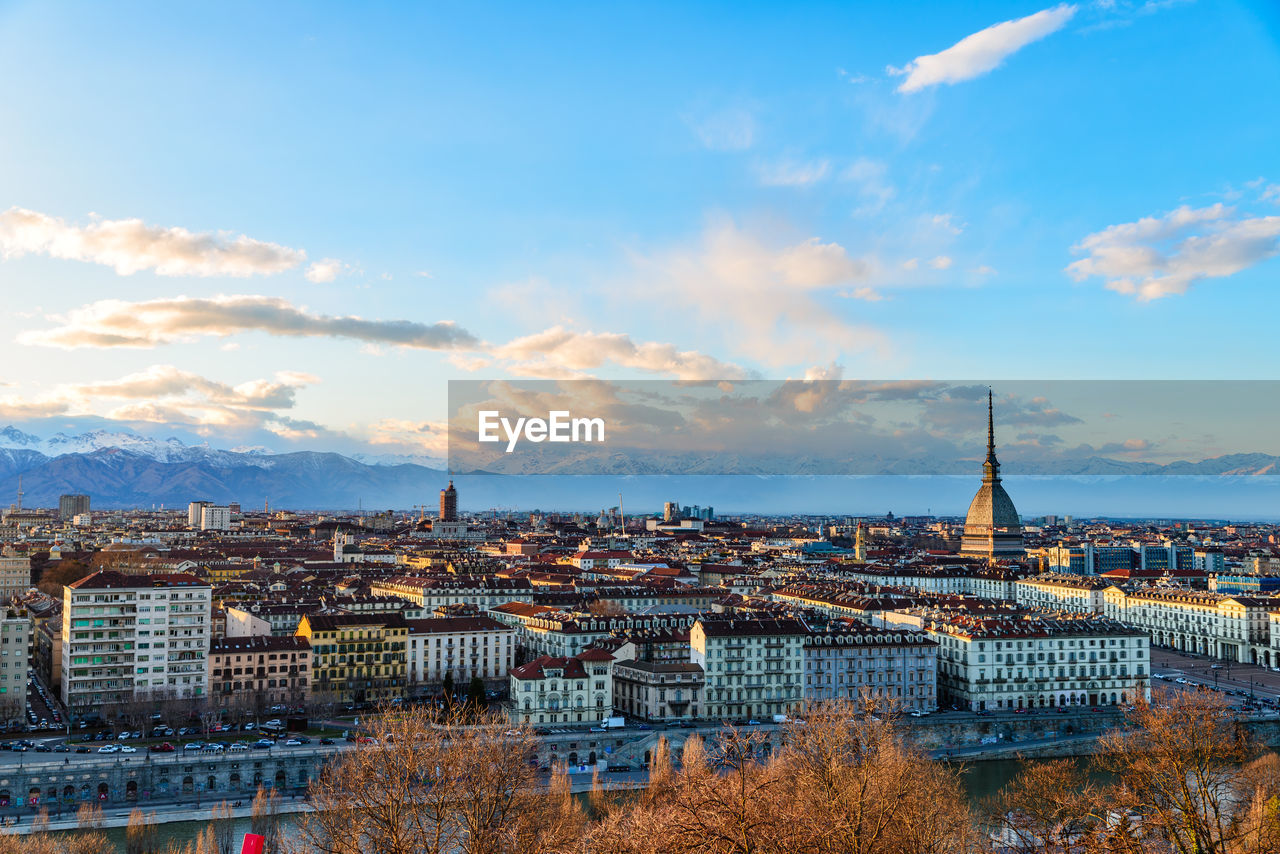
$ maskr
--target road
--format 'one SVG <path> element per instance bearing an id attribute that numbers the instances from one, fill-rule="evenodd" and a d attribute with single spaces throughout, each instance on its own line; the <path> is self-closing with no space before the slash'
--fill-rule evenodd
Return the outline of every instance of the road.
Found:
<path id="1" fill-rule="evenodd" d="M 1221 662 L 1212 658 L 1153 648 L 1152 653 L 1153 674 L 1172 677 L 1164 680 L 1157 678 L 1152 685 L 1184 690 L 1191 686 L 1200 685 L 1224 691 L 1243 692 L 1267 703 L 1280 703 L 1280 673 L 1255 665 Z M 1239 706 L 1246 699 L 1237 695 L 1230 698 L 1233 706 Z M 1176 677 L 1186 679 L 1188 684 L 1184 685 L 1175 682 Z"/>

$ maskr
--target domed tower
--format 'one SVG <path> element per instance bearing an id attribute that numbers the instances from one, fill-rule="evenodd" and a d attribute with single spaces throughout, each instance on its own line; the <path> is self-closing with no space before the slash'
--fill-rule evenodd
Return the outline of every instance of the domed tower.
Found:
<path id="1" fill-rule="evenodd" d="M 988 400 L 988 434 L 987 455 L 983 465 L 983 480 L 969 507 L 963 533 L 961 554 L 988 557 L 1020 557 L 1025 554 L 1019 515 L 1010 497 L 1002 485 L 995 450 L 993 418 L 993 397 L 989 389 Z"/>
<path id="2" fill-rule="evenodd" d="M 439 520 L 443 522 L 457 522 L 457 492 L 451 479 L 447 488 L 440 491 L 440 505 Z"/>

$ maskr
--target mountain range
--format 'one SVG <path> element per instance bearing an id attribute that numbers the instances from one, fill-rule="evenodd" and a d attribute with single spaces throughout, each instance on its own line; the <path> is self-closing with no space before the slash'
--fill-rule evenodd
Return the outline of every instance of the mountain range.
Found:
<path id="1" fill-rule="evenodd" d="M 276 453 L 261 447 L 220 448 L 122 431 L 97 430 L 42 438 L 11 426 L 0 429 L 0 495 L 17 496 L 20 478 L 25 506 L 56 506 L 61 493 L 89 493 L 95 508 L 181 506 L 195 499 L 303 509 L 406 508 L 432 503 L 449 475 L 429 458 L 386 457 L 307 451 Z M 808 505 L 826 501 L 831 513 L 868 511 L 861 501 L 870 498 L 876 508 L 920 491 L 905 482 L 920 479 L 938 482 L 939 513 L 961 513 L 978 475 L 974 461 L 852 459 L 842 466 L 800 455 L 760 457 L 669 455 L 634 456 L 615 454 L 564 458 L 544 476 L 530 476 L 519 470 L 476 472 L 454 476 L 471 507 L 584 509 L 615 504 L 619 487 L 629 490 L 635 509 L 683 496 L 690 503 L 735 502 L 734 510 L 823 512 Z M 1018 461 L 1005 472 L 1030 483 L 1051 475 L 1059 488 L 1083 495 L 1081 483 L 1113 479 L 1134 482 L 1125 494 L 1166 499 L 1170 483 L 1181 481 L 1190 494 L 1217 480 L 1223 488 L 1244 478 L 1269 487 L 1275 479 L 1258 475 L 1280 474 L 1280 457 L 1263 454 L 1234 454 L 1196 462 L 1148 463 L 1093 457 L 1070 460 Z M 856 473 L 864 479 L 822 477 Z M 1264 493 L 1250 489 L 1255 503 Z"/>

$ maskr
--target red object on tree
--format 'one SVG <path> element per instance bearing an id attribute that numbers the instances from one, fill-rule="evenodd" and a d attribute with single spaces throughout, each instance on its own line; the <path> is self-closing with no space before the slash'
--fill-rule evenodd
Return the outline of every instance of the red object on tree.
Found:
<path id="1" fill-rule="evenodd" d="M 263 836 L 250 833 L 246 833 L 244 837 L 241 854 L 262 854 L 265 840 Z"/>

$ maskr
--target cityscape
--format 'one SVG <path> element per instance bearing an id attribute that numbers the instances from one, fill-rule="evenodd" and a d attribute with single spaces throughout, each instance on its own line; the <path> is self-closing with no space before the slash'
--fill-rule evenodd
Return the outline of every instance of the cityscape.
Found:
<path id="1" fill-rule="evenodd" d="M 1280 336 L 1280 5 L 1274 0 L 1028 0 L 693 3 L 94 3 L 0 1 L 0 775 L 0 854 L 1280 854 Z"/>

